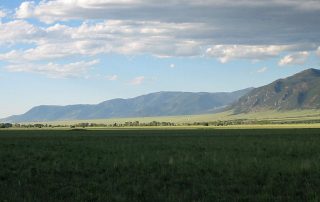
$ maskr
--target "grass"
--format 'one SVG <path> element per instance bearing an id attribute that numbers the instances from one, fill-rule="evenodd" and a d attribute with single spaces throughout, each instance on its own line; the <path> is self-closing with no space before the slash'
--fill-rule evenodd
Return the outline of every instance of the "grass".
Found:
<path id="1" fill-rule="evenodd" d="M 256 112 L 245 114 L 234 114 L 230 111 L 223 112 L 214 114 L 190 115 L 177 116 L 155 117 L 144 117 L 122 118 L 103 119 L 89 120 L 57 121 L 50 122 L 46 122 L 43 124 L 62 125 L 73 125 L 86 122 L 90 123 L 103 124 L 109 124 L 118 123 L 122 124 L 126 122 L 130 122 L 138 121 L 141 123 L 148 123 L 153 121 L 162 122 L 170 122 L 178 124 L 190 123 L 199 122 L 211 122 L 221 120 L 221 121 L 245 119 L 248 120 L 263 120 L 279 122 L 294 121 L 305 121 L 320 120 L 320 110 L 292 110 L 290 111 L 270 111 Z"/>
<path id="2" fill-rule="evenodd" d="M 0 130 L 0 201 L 127 201 L 320 201 L 320 129 L 224 129 L 164 130 L 143 130 L 24 130 Z"/>

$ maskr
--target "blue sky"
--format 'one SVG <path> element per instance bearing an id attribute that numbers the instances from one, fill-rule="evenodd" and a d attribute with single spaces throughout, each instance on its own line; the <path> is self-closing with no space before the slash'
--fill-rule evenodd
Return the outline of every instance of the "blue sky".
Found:
<path id="1" fill-rule="evenodd" d="M 242 0 L 232 4 L 228 1 L 216 0 L 201 0 L 196 2 L 189 0 L 169 0 L 164 3 L 153 0 L 146 1 L 136 0 L 73 0 L 19 1 L 5 0 L 0 2 L 0 83 L 3 92 L 0 101 L 0 117 L 23 113 L 32 107 L 38 105 L 63 105 L 83 103 L 97 103 L 114 98 L 127 98 L 158 91 L 173 91 L 212 92 L 231 91 L 264 85 L 274 80 L 288 76 L 308 68 L 318 68 L 320 63 L 320 2 L 309 0 L 303 2 L 296 0 L 286 0 L 260 1 Z"/>

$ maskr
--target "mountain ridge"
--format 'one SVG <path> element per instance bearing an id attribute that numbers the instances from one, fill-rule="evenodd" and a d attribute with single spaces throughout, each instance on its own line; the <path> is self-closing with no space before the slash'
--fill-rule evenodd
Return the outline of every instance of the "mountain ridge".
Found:
<path id="1" fill-rule="evenodd" d="M 197 93 L 193 92 L 165 91 L 158 92 L 142 95 L 132 98 L 125 99 L 117 98 L 101 102 L 97 104 L 81 104 L 61 106 L 57 105 L 41 105 L 34 107 L 22 115 L 16 115 L 0 120 L 2 122 L 32 122 L 66 120 L 84 120 L 93 119 L 114 118 L 159 116 L 182 115 L 190 115 L 206 113 L 212 113 L 232 103 L 254 88 L 245 89 L 233 92 L 221 92 L 215 93 L 201 92 Z"/>
<path id="2" fill-rule="evenodd" d="M 235 113 L 247 113 L 256 111 L 267 110 L 276 110 L 280 111 L 283 110 L 306 109 L 316 109 L 320 108 L 320 70 L 312 68 L 295 74 L 286 78 L 279 79 L 267 85 L 262 86 L 258 88 L 253 89 L 250 93 L 242 97 L 235 103 L 230 107 Z"/>

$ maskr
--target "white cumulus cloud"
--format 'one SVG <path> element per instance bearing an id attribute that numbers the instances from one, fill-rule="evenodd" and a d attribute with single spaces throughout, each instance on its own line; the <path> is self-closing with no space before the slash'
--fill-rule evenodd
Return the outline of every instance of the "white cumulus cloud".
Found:
<path id="1" fill-rule="evenodd" d="M 4 23 L 0 23 L 0 44 L 4 44 L 25 43 L 31 43 L 39 41 L 43 40 L 42 39 L 43 31 L 39 28 L 23 20 L 15 20 Z"/>
<path id="2" fill-rule="evenodd" d="M 97 59 L 92 61 L 82 61 L 66 64 L 47 63 L 43 64 L 30 63 L 24 64 L 26 63 L 20 64 L 12 64 L 7 66 L 6 69 L 11 72 L 25 72 L 41 74 L 45 75 L 51 78 L 61 78 L 80 77 L 85 76 L 85 75 L 89 69 L 100 62 Z"/>
<path id="3" fill-rule="evenodd" d="M 280 60 L 278 64 L 279 66 L 292 65 L 300 65 L 304 64 L 307 59 L 309 55 L 309 53 L 305 51 L 301 52 L 295 53 L 294 54 L 290 54 L 285 56 Z"/>
<path id="4" fill-rule="evenodd" d="M 17 43 L 21 42 L 34 44 L 33 48 L 21 50 L 14 50 L 15 54 L 12 54 L 12 51 L 0 54 L 0 58 L 6 58 L 9 60 L 38 60 L 60 58 L 75 55 L 90 55 L 92 56 L 103 53 L 136 54 L 151 54 L 158 57 L 185 56 L 195 56 L 200 54 L 200 46 L 205 44 L 199 40 L 192 40 L 192 34 L 185 34 L 191 32 L 197 27 L 202 27 L 206 29 L 203 24 L 194 23 L 169 23 L 151 22 L 113 21 L 111 20 L 93 24 L 84 23 L 77 27 L 72 27 L 64 25 L 56 24 L 47 28 L 38 28 L 33 25 L 20 20 L 0 25 L 0 34 L 2 34 L 2 38 L 0 38 L 0 43 Z"/>
<path id="5" fill-rule="evenodd" d="M 6 13 L 4 10 L 0 10 L 0 19 L 6 17 L 7 14 Z"/>
<path id="6" fill-rule="evenodd" d="M 144 76 L 140 76 L 138 77 L 137 77 L 131 80 L 130 83 L 132 85 L 140 85 L 145 81 L 145 77 Z"/>
<path id="7" fill-rule="evenodd" d="M 112 75 L 105 77 L 108 78 L 106 79 L 110 81 L 114 81 L 118 80 L 118 75 Z"/>
<path id="8" fill-rule="evenodd" d="M 37 14 L 35 12 L 34 14 L 35 4 L 33 1 L 25 1 L 27 2 L 22 2 L 20 5 L 20 7 L 16 9 L 16 17 L 19 18 L 28 18 L 32 17 Z"/>
<path id="9" fill-rule="evenodd" d="M 208 48 L 206 52 L 208 56 L 218 58 L 221 63 L 225 63 L 233 59 L 241 59 L 260 60 L 278 56 L 281 52 L 289 48 L 288 46 L 266 45 L 215 45 L 215 46 Z"/>
<path id="10" fill-rule="evenodd" d="M 258 68 L 257 73 L 263 73 L 267 71 L 268 69 L 268 67 L 263 67 L 259 69 Z"/>

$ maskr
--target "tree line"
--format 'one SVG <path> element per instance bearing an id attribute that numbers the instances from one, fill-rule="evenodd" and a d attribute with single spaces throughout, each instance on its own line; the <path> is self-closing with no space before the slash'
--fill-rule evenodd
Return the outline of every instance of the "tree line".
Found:
<path id="1" fill-rule="evenodd" d="M 163 122 L 156 121 L 146 122 L 142 122 L 136 121 L 120 123 L 89 123 L 87 122 L 75 124 L 55 124 L 57 125 L 49 124 L 43 124 L 39 123 L 31 124 L 18 124 L 4 123 L 0 123 L 0 128 L 73 128 L 108 127 L 110 128 L 115 127 L 137 127 L 160 126 L 158 127 L 164 126 L 168 127 L 169 126 L 221 126 L 244 125 L 256 125 L 279 124 L 307 124 L 320 123 L 320 119 L 314 120 L 301 120 L 283 121 L 261 120 L 255 120 L 240 119 L 236 120 L 220 120 L 209 122 L 201 122 L 185 123 Z"/>

